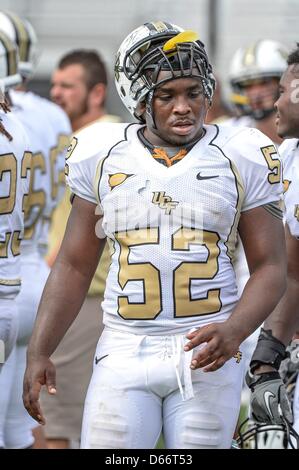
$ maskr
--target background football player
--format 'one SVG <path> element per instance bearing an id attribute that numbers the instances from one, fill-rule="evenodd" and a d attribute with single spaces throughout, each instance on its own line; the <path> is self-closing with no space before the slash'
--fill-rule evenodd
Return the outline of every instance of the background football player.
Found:
<path id="1" fill-rule="evenodd" d="M 21 288 L 21 276 L 20 244 L 24 231 L 24 210 L 28 201 L 30 171 L 31 165 L 31 157 L 29 141 L 24 129 L 17 119 L 10 112 L 10 108 L 6 99 L 5 94 L 10 86 L 14 86 L 21 82 L 21 77 L 18 72 L 18 52 L 15 44 L 4 33 L 0 32 L 0 179 L 1 183 L 0 190 L 0 329 L 1 352 L 0 369 L 1 381 L 8 361 L 12 359 L 14 347 L 17 338 L 18 328 L 18 310 L 16 298 Z M 5 410 L 1 403 L 0 410 L 0 448 L 4 447 L 3 437 Z M 1 401 L 4 395 L 12 393 L 13 385 L 12 377 L 8 377 L 5 388 L 1 387 Z"/>
<path id="2" fill-rule="evenodd" d="M 52 212 L 64 192 L 60 187 L 60 176 L 64 168 L 64 157 L 63 148 L 67 146 L 70 127 L 67 117 L 59 107 L 31 92 L 26 91 L 26 83 L 33 71 L 36 54 L 36 36 L 31 24 L 12 13 L 0 12 L 0 29 L 6 33 L 18 48 L 20 58 L 19 69 L 22 79 L 21 87 L 9 93 L 13 111 L 23 125 L 28 135 L 32 152 L 32 175 L 30 193 L 26 210 L 26 217 L 27 221 L 22 244 L 22 256 L 21 265 L 23 281 L 21 291 L 17 298 L 19 309 L 19 328 L 15 354 L 11 356 L 5 365 L 0 378 L 1 396 L 1 407 L 3 411 L 4 421 L 3 434 L 4 448 L 26 448 L 31 446 L 34 441 L 32 430 L 37 425 L 27 414 L 22 402 L 22 386 L 25 367 L 27 345 L 30 337 L 39 302 L 45 282 L 49 273 L 49 269 L 43 257 Z M 12 375 L 14 386 L 10 394 L 6 385 Z"/>
<path id="3" fill-rule="evenodd" d="M 299 262 L 299 246 L 298 242 L 299 234 L 299 195 L 298 191 L 299 175 L 298 127 L 299 123 L 298 88 L 299 70 L 299 47 L 290 53 L 287 60 L 288 65 L 280 80 L 280 96 L 275 104 L 276 110 L 276 122 L 278 135 L 286 140 L 280 145 L 280 151 L 284 164 L 284 177 L 285 233 L 287 245 L 288 265 L 287 290 L 279 304 L 266 321 L 251 361 L 251 371 L 254 375 L 247 379 L 253 391 L 251 398 L 252 414 L 258 422 L 270 422 L 279 424 L 285 419 L 292 422 L 292 416 L 284 387 L 278 372 L 280 364 L 285 355 L 285 348 L 299 328 L 299 313 L 298 309 L 299 301 L 299 274 L 298 270 Z M 298 378 L 294 398 L 294 429 L 299 432 L 299 389 Z M 271 394 L 270 405 L 267 409 L 263 396 Z"/>

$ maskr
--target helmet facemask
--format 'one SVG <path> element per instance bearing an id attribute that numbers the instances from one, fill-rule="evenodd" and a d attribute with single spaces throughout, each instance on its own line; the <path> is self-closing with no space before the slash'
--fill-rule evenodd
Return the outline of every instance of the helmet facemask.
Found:
<path id="1" fill-rule="evenodd" d="M 205 95 L 210 104 L 215 86 L 215 79 L 202 42 L 197 39 L 197 34 L 192 31 L 183 31 L 179 28 L 173 26 L 173 29 L 154 34 L 150 34 L 135 44 L 126 51 L 120 63 L 121 52 L 119 52 L 115 68 L 117 88 L 121 98 L 128 109 L 139 121 L 144 122 L 143 114 L 145 109 L 150 119 L 154 122 L 152 107 L 152 100 L 155 89 L 167 81 L 182 78 L 197 78 L 201 81 Z M 161 71 L 168 71 L 167 77 L 160 80 L 159 75 Z M 126 90 L 121 86 L 120 74 L 124 75 L 123 81 L 126 85 Z"/>

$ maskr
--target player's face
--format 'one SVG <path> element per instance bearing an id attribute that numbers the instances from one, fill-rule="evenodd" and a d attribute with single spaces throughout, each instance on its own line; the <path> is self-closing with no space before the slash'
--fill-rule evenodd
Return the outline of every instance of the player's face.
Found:
<path id="1" fill-rule="evenodd" d="M 299 66 L 293 64 L 288 67 L 286 71 L 282 76 L 280 81 L 279 90 L 280 95 L 275 105 L 277 112 L 276 124 L 277 128 L 277 134 L 283 138 L 299 138 Z"/>
<path id="2" fill-rule="evenodd" d="M 156 89 L 153 98 L 153 111 L 156 128 L 151 127 L 150 121 L 147 115 L 145 115 L 147 126 L 145 135 L 152 144 L 157 145 L 168 145 L 178 146 L 186 144 L 198 138 L 202 133 L 202 126 L 208 110 L 208 104 L 203 92 L 203 87 L 199 79 L 189 77 L 171 80 L 163 84 Z M 169 75 L 169 72 L 161 71 L 158 77 L 158 82 Z"/>
<path id="3" fill-rule="evenodd" d="M 271 79 L 266 79 L 252 80 L 248 82 L 244 88 L 244 93 L 248 98 L 250 107 L 255 111 L 259 110 L 263 110 L 274 109 L 274 102 L 276 101 L 278 92 L 278 81 L 275 77 Z"/>
<path id="4" fill-rule="evenodd" d="M 61 69 L 57 69 L 53 74 L 50 94 L 53 101 L 61 107 L 68 115 L 71 121 L 85 114 L 88 110 L 88 92 L 85 81 L 85 76 L 83 67 L 79 64 L 73 64 Z"/>

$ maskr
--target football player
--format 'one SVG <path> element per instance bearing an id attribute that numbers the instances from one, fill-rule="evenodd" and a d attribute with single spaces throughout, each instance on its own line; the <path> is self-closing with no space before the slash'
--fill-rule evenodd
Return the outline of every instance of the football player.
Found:
<path id="1" fill-rule="evenodd" d="M 292 415 L 283 384 L 278 372 L 281 361 L 285 358 L 285 348 L 299 328 L 299 274 L 298 270 L 299 262 L 299 195 L 298 191 L 299 177 L 299 152 L 298 148 L 299 136 L 298 128 L 299 122 L 298 88 L 299 78 L 299 46 L 297 49 L 290 53 L 287 60 L 287 67 L 281 78 L 279 88 L 280 95 L 275 104 L 277 132 L 280 137 L 285 139 L 280 148 L 284 166 L 284 195 L 285 217 L 285 233 L 287 246 L 288 268 L 287 289 L 285 294 L 273 312 L 266 321 L 250 364 L 251 374 L 247 379 L 252 391 L 251 401 L 253 417 L 259 422 L 270 422 L 279 424 L 285 419 L 292 422 Z M 294 428 L 299 431 L 299 391 L 298 380 L 294 397 Z"/>
<path id="2" fill-rule="evenodd" d="M 23 254 L 21 263 L 23 283 L 17 302 L 19 306 L 19 328 L 16 346 L 16 360 L 14 365 L 9 361 L 5 366 L 1 374 L 0 385 L 2 390 L 7 391 L 6 383 L 12 374 L 14 385 L 12 392 L 8 397 L 6 392 L 1 395 L 1 400 L 5 401 L 6 410 L 4 432 L 4 443 L 6 448 L 29 448 L 33 443 L 32 429 L 37 425 L 28 415 L 24 409 L 22 401 L 22 385 L 25 366 L 27 345 L 31 334 L 39 302 L 45 282 L 49 273 L 49 269 L 43 257 L 44 253 L 40 246 L 47 243 L 46 239 L 52 212 L 63 194 L 62 187 L 60 183 L 60 175 L 64 167 L 64 157 L 63 148 L 67 146 L 69 140 L 67 136 L 70 132 L 70 125 L 64 112 L 56 105 L 26 90 L 27 83 L 33 71 L 35 64 L 37 40 L 34 30 L 28 21 L 23 20 L 13 13 L 0 12 L 0 29 L 6 33 L 18 48 L 20 57 L 19 70 L 22 78 L 22 82 L 18 89 L 11 91 L 9 95 L 14 113 L 24 126 L 30 140 L 30 147 L 33 153 L 32 158 L 32 175 L 30 193 L 25 215 L 27 220 L 22 246 Z"/>
<path id="3" fill-rule="evenodd" d="M 29 141 L 24 129 L 17 119 L 9 112 L 10 108 L 5 95 L 9 87 L 17 85 L 21 80 L 17 67 L 18 63 L 18 54 L 16 46 L 5 34 L 0 32 L 0 184 L 0 313 L 0 379 L 9 360 L 14 361 L 12 351 L 17 337 L 18 325 L 18 319 L 16 298 L 21 288 L 21 272 L 20 245 L 24 231 L 24 210 L 28 201 L 30 171 L 31 165 L 31 154 L 29 150 Z M 3 436 L 3 427 L 5 410 L 1 403 L 0 410 L 0 448 L 4 447 Z M 6 384 L 6 389 L 1 388 L 1 402 L 3 396 L 11 393 L 13 384 L 11 378 Z"/>
<path id="4" fill-rule="evenodd" d="M 278 96 L 278 90 L 279 80 L 286 66 L 287 50 L 284 45 L 276 41 L 265 39 L 256 42 L 246 47 L 240 48 L 236 51 L 232 59 L 230 67 L 229 76 L 230 84 L 233 91 L 231 98 L 234 105 L 240 115 L 239 119 L 233 119 L 226 124 L 254 127 L 258 129 L 265 134 L 277 144 L 281 144 L 281 138 L 277 135 L 275 123 L 275 111 L 274 104 Z"/>
<path id="5" fill-rule="evenodd" d="M 80 309 L 98 261 L 106 236 L 111 246 L 112 255 L 103 304 L 105 328 L 96 349 L 94 369 L 85 404 L 81 444 L 82 448 L 155 448 L 162 426 L 166 448 L 229 448 L 238 416 L 243 375 L 242 341 L 261 324 L 282 296 L 285 285 L 285 259 L 283 226 L 277 206 L 282 192 L 280 161 L 272 141 L 255 129 L 239 129 L 203 124 L 213 96 L 215 80 L 204 46 L 196 33 L 162 21 L 145 23 L 128 35 L 120 46 L 115 63 L 116 86 L 122 101 L 138 122 L 131 124 L 108 124 L 83 130 L 74 137 L 69 149 L 66 168 L 67 180 L 73 194 L 71 213 L 62 245 L 46 285 L 28 352 L 28 364 L 24 382 L 24 404 L 30 414 L 41 423 L 45 422 L 38 400 L 40 388 L 46 383 L 49 393 L 56 393 L 54 365 L 49 358 Z M 239 302 L 232 261 L 238 229 L 243 241 L 252 275 Z"/>
<path id="6" fill-rule="evenodd" d="M 229 75 L 230 86 L 233 92 L 231 97 L 235 108 L 239 117 L 230 119 L 223 123 L 225 125 L 254 127 L 262 132 L 266 135 L 277 145 L 281 144 L 281 139 L 277 133 L 275 123 L 275 111 L 274 104 L 278 96 L 279 80 L 286 66 L 287 51 L 285 46 L 276 41 L 266 39 L 258 41 L 247 46 L 238 49 L 235 53 L 231 61 Z M 239 295 L 241 295 L 245 285 L 249 278 L 249 271 L 242 243 L 238 239 L 238 247 L 236 251 L 236 258 L 234 261 Z M 244 359 L 248 366 L 259 335 L 259 329 L 248 338 L 244 344 Z M 244 403 L 249 401 L 249 391 L 245 384 L 243 392 Z"/>
<path id="7" fill-rule="evenodd" d="M 103 327 L 102 320 L 102 311 L 99 303 L 103 300 L 106 278 L 110 261 L 109 249 L 106 244 L 93 280 L 79 314 L 52 357 L 60 385 L 60 393 L 55 396 L 49 396 L 45 389 L 41 394 L 41 403 L 48 421 L 43 429 L 47 440 L 47 448 L 79 448 L 84 402 L 93 367 L 94 353 L 98 339 Z M 105 64 L 97 51 L 88 49 L 75 49 L 67 53 L 60 59 L 57 67 L 52 74 L 51 98 L 66 111 L 71 121 L 72 129 L 75 134 L 84 127 L 95 125 L 95 133 L 98 129 L 97 123 L 119 122 L 119 117 L 107 114 L 105 107 L 108 82 Z M 63 200 L 56 209 L 51 230 L 48 261 L 52 264 L 56 256 L 63 238 L 68 217 L 71 209 L 70 193 L 67 189 Z M 73 380 L 79 376 L 80 380 Z"/>

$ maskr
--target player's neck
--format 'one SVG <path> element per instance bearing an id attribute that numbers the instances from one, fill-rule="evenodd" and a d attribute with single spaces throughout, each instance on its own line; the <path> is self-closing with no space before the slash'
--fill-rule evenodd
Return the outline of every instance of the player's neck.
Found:
<path id="1" fill-rule="evenodd" d="M 275 123 L 275 116 L 274 114 L 270 116 L 269 116 L 265 119 L 258 121 L 255 122 L 255 127 L 262 132 L 274 142 L 274 143 L 279 144 L 283 141 L 282 140 L 277 134 Z"/>
<path id="2" fill-rule="evenodd" d="M 77 118 L 71 119 L 71 124 L 73 132 L 75 132 L 101 118 L 106 114 L 105 110 L 101 110 L 97 109 L 95 110 L 90 110 Z"/>

